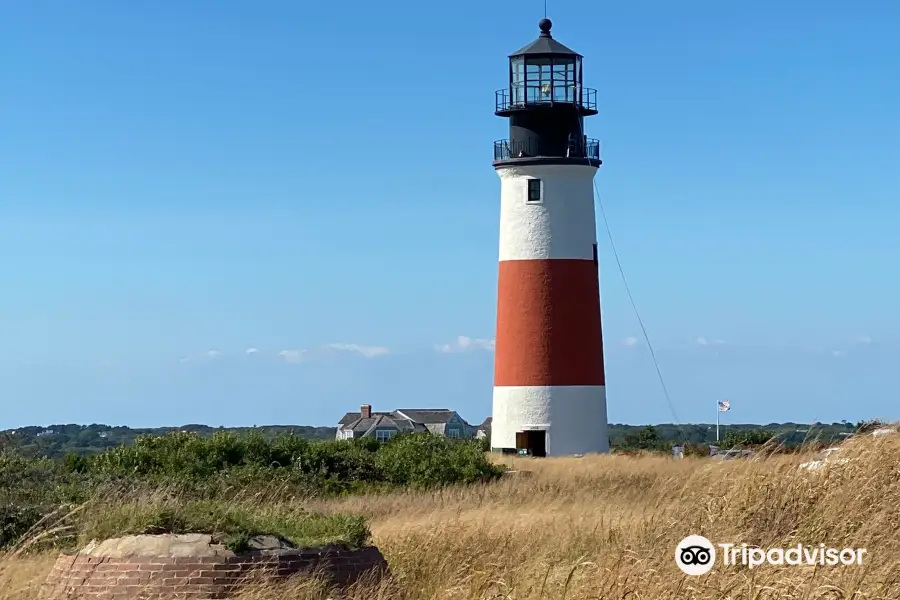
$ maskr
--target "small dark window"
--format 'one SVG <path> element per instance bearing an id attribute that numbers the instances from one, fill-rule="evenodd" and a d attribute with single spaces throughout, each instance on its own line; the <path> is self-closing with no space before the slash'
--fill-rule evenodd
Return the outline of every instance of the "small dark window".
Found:
<path id="1" fill-rule="evenodd" d="M 598 246 L 595 242 L 593 245 L 593 261 L 596 266 L 598 263 Z"/>
<path id="2" fill-rule="evenodd" d="M 541 202 L 541 179 L 528 179 L 528 202 Z"/>

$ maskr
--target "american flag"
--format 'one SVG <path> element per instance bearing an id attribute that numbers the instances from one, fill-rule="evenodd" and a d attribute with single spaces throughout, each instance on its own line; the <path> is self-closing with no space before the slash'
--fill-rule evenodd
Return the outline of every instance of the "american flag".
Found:
<path id="1" fill-rule="evenodd" d="M 726 411 L 730 410 L 730 401 L 726 400 L 724 401 L 718 401 L 718 410 L 721 412 L 726 412 Z"/>

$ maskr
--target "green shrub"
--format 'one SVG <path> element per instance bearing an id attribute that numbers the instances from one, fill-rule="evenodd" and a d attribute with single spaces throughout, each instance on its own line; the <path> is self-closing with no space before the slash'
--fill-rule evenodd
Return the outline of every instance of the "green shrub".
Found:
<path id="1" fill-rule="evenodd" d="M 191 432 L 174 432 L 166 435 L 138 437 L 132 445 L 115 447 L 89 456 L 68 455 L 61 459 L 26 458 L 8 450 L 0 453 L 0 548 L 6 548 L 33 534 L 35 527 L 63 528 L 64 534 L 53 537 L 53 544 L 67 546 L 85 538 L 149 531 L 196 531 L 221 533 L 239 548 L 251 533 L 270 533 L 307 540 L 340 540 L 357 544 L 367 535 L 364 521 L 346 516 L 313 517 L 289 509 L 314 496 L 374 493 L 399 487 L 426 488 L 487 481 L 498 477 L 504 469 L 489 462 L 479 440 L 453 440 L 427 433 L 398 436 L 383 445 L 374 439 L 314 442 L 290 435 L 267 438 L 255 433 L 243 435 L 221 432 L 207 438 Z M 162 498 L 154 503 L 134 499 Z"/>
<path id="2" fill-rule="evenodd" d="M 343 482 L 360 481 L 378 481 L 378 474 L 375 459 L 378 448 L 374 447 L 361 440 L 357 441 L 333 441 L 318 443 L 309 447 L 306 453 L 297 458 L 295 466 L 301 473 L 322 482 L 329 481 Z"/>
<path id="3" fill-rule="evenodd" d="M 7 502 L 0 505 L 0 548 L 8 548 L 16 545 L 40 522 L 44 515 L 37 505 L 18 505 Z"/>
<path id="4" fill-rule="evenodd" d="M 127 535 L 174 533 L 207 533 L 236 551 L 244 550 L 247 540 L 258 535 L 272 535 L 289 541 L 298 546 L 319 546 L 332 543 L 344 543 L 355 548 L 367 544 L 370 533 L 364 518 L 353 515 L 330 514 L 326 515 L 310 514 L 298 508 L 274 503 L 228 503 L 213 500 L 181 502 L 173 499 L 157 498 L 149 501 L 106 501 L 86 510 L 86 515 L 79 524 L 79 543 L 84 544 L 94 539 L 106 539 Z"/>
<path id="5" fill-rule="evenodd" d="M 343 441 L 310 442 L 293 436 L 283 436 L 267 439 L 257 434 L 242 436 L 229 433 L 219 433 L 207 438 L 189 432 L 176 432 L 165 436 L 137 438 L 134 444 L 115 448 L 87 457 L 65 459 L 66 468 L 73 472 L 120 480 L 165 481 L 168 485 L 178 484 L 182 489 L 193 488 L 202 495 L 202 488 L 212 487 L 221 489 L 222 479 L 276 481 L 327 494 L 342 494 L 355 489 L 378 489 L 383 484 L 429 487 L 478 481 L 494 477 L 498 471 L 482 454 L 482 442 L 471 440 L 453 440 L 427 433 L 399 436 L 384 445 L 371 438 Z"/>
<path id="6" fill-rule="evenodd" d="M 0 548 L 14 546 L 31 532 L 45 517 L 67 511 L 90 497 L 92 487 L 81 484 L 81 478 L 68 472 L 60 460 L 26 458 L 9 451 L 0 451 Z"/>
<path id="7" fill-rule="evenodd" d="M 453 440 L 427 433 L 417 433 L 397 436 L 384 445 L 375 457 L 376 465 L 386 481 L 394 485 L 421 488 L 463 483 L 472 483 L 491 480 L 500 476 L 504 469 L 490 462 L 482 451 L 480 443 L 475 440 Z"/>
<path id="8" fill-rule="evenodd" d="M 683 445 L 683 453 L 685 457 L 691 456 L 698 457 L 708 457 L 710 454 L 709 444 L 697 444 L 688 442 Z"/>
<path id="9" fill-rule="evenodd" d="M 243 437 L 228 433 L 217 433 L 207 439 L 191 432 L 174 432 L 164 436 L 140 436 L 130 446 L 120 446 L 86 458 L 84 462 L 88 472 L 119 476 L 151 476 L 155 475 L 184 476 L 195 478 L 208 478 L 228 468 L 243 466 L 269 466 L 273 463 L 290 463 L 284 441 L 277 446 L 254 433 Z"/>
<path id="10" fill-rule="evenodd" d="M 729 431 L 722 442 L 721 446 L 727 448 L 742 448 L 760 446 L 767 444 L 774 436 L 773 432 L 763 429 L 753 429 L 755 430 L 733 431 Z"/>

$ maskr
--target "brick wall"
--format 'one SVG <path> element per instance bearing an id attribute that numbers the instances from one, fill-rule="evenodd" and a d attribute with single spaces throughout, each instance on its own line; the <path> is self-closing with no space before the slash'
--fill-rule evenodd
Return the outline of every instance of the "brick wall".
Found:
<path id="1" fill-rule="evenodd" d="M 143 557 L 117 558 L 63 555 L 58 559 L 41 590 L 40 600 L 145 600 L 200 599 L 229 598 L 248 577 L 261 573 L 277 579 L 282 579 L 298 573 L 317 571 L 339 585 L 350 584 L 364 573 L 373 569 L 386 571 L 387 565 L 380 551 L 375 546 L 356 550 L 295 550 L 273 554 L 209 557 Z"/>

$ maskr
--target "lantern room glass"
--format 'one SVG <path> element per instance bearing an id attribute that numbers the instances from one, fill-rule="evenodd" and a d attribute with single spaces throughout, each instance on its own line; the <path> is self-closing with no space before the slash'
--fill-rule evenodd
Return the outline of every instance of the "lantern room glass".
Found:
<path id="1" fill-rule="evenodd" d="M 555 56 L 533 57 L 525 56 L 512 58 L 510 62 L 510 91 L 511 103 L 515 105 L 549 103 L 581 103 L 581 56 Z"/>

